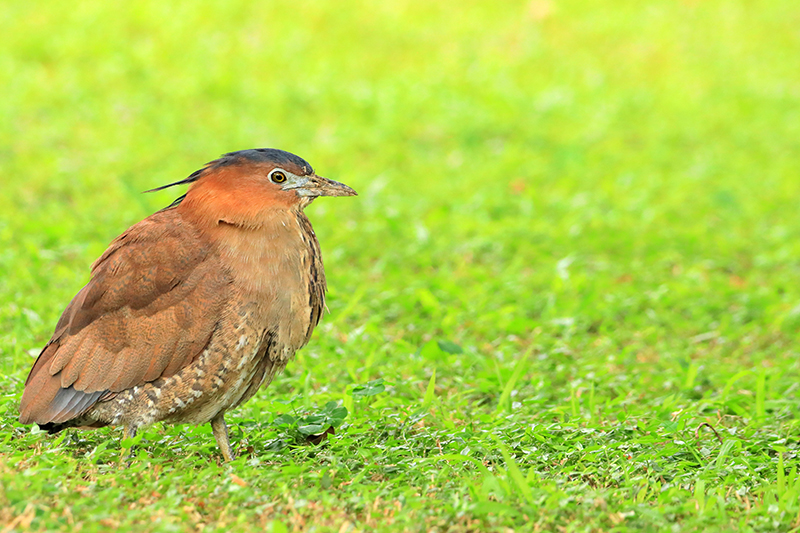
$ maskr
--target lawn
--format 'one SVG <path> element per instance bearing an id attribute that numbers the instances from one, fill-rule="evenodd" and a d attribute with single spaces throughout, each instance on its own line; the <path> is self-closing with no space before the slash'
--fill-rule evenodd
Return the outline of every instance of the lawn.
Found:
<path id="1" fill-rule="evenodd" d="M 274 531 L 797 531 L 800 527 L 800 75 L 800 11 L 795 0 L 693 0 L 359 1 L 57 2 L 7 2 L 0 10 L 0 425 L 0 531 Z M 69 300 L 88 279 L 89 265 L 122 230 L 172 201 L 181 191 L 139 192 L 181 179 L 225 151 L 255 147 L 280 147 L 308 159 L 319 173 L 355 187 L 358 198 L 319 200 L 307 209 L 322 246 L 329 282 L 328 311 L 310 342 L 273 384 L 227 417 L 239 459 L 223 464 L 209 427 L 154 425 L 137 436 L 131 463 L 121 461 L 121 430 L 66 431 L 52 437 L 16 420 L 26 374 Z M 336 431 L 318 445 L 307 437 L 331 425 Z"/>

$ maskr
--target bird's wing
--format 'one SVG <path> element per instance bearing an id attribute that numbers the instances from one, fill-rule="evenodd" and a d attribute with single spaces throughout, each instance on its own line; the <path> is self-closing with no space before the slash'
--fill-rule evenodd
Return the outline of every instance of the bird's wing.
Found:
<path id="1" fill-rule="evenodd" d="M 182 220 L 176 209 L 169 209 L 158 213 L 135 225 L 115 240 L 93 266 L 90 281 L 72 300 L 59 320 L 52 338 L 40 354 L 27 379 L 20 409 L 20 422 L 61 423 L 79 416 L 99 400 L 129 388 L 172 375 L 199 356 L 208 343 L 229 295 L 229 278 L 213 248 L 192 225 Z"/>

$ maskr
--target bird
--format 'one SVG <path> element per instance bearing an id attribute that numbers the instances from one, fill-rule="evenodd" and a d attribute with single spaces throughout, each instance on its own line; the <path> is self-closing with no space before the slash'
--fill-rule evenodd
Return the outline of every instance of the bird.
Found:
<path id="1" fill-rule="evenodd" d="M 228 152 L 181 180 L 146 192 L 187 184 L 187 192 L 165 208 L 140 221 L 118 236 L 92 265 L 89 280 L 67 306 L 27 377 L 20 405 L 20 424 L 33 424 L 53 434 L 69 427 L 88 429 L 122 425 L 124 439 L 133 438 L 139 429 L 157 423 L 210 424 L 224 461 L 235 459 L 224 414 L 249 400 L 261 386 L 267 386 L 298 350 L 306 345 L 325 308 L 326 283 L 319 243 L 304 209 L 319 196 L 357 196 L 350 186 L 317 175 L 307 161 L 284 150 L 260 148 Z"/>

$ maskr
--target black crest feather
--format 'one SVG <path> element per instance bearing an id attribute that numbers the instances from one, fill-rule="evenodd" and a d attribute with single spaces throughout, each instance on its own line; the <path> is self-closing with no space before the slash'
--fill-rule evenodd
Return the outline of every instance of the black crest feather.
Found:
<path id="1" fill-rule="evenodd" d="M 145 191 L 147 193 L 163 190 L 174 186 L 191 184 L 196 181 L 207 171 L 248 161 L 258 163 L 272 163 L 276 166 L 290 167 L 286 169 L 300 175 L 309 175 L 314 173 L 313 169 L 307 161 L 291 153 L 282 150 L 267 148 L 259 148 L 228 152 L 219 158 L 208 163 L 202 168 L 194 172 L 184 179 Z M 186 197 L 185 193 L 169 205 L 166 209 L 177 206 Z"/>

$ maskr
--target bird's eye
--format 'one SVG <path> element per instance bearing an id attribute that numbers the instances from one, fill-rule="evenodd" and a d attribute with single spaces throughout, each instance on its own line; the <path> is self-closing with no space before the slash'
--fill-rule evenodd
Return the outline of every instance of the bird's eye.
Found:
<path id="1" fill-rule="evenodd" d="M 277 171 L 278 172 L 274 172 L 271 176 L 272 181 L 276 183 L 282 183 L 286 181 L 286 176 L 283 172 Z"/>

